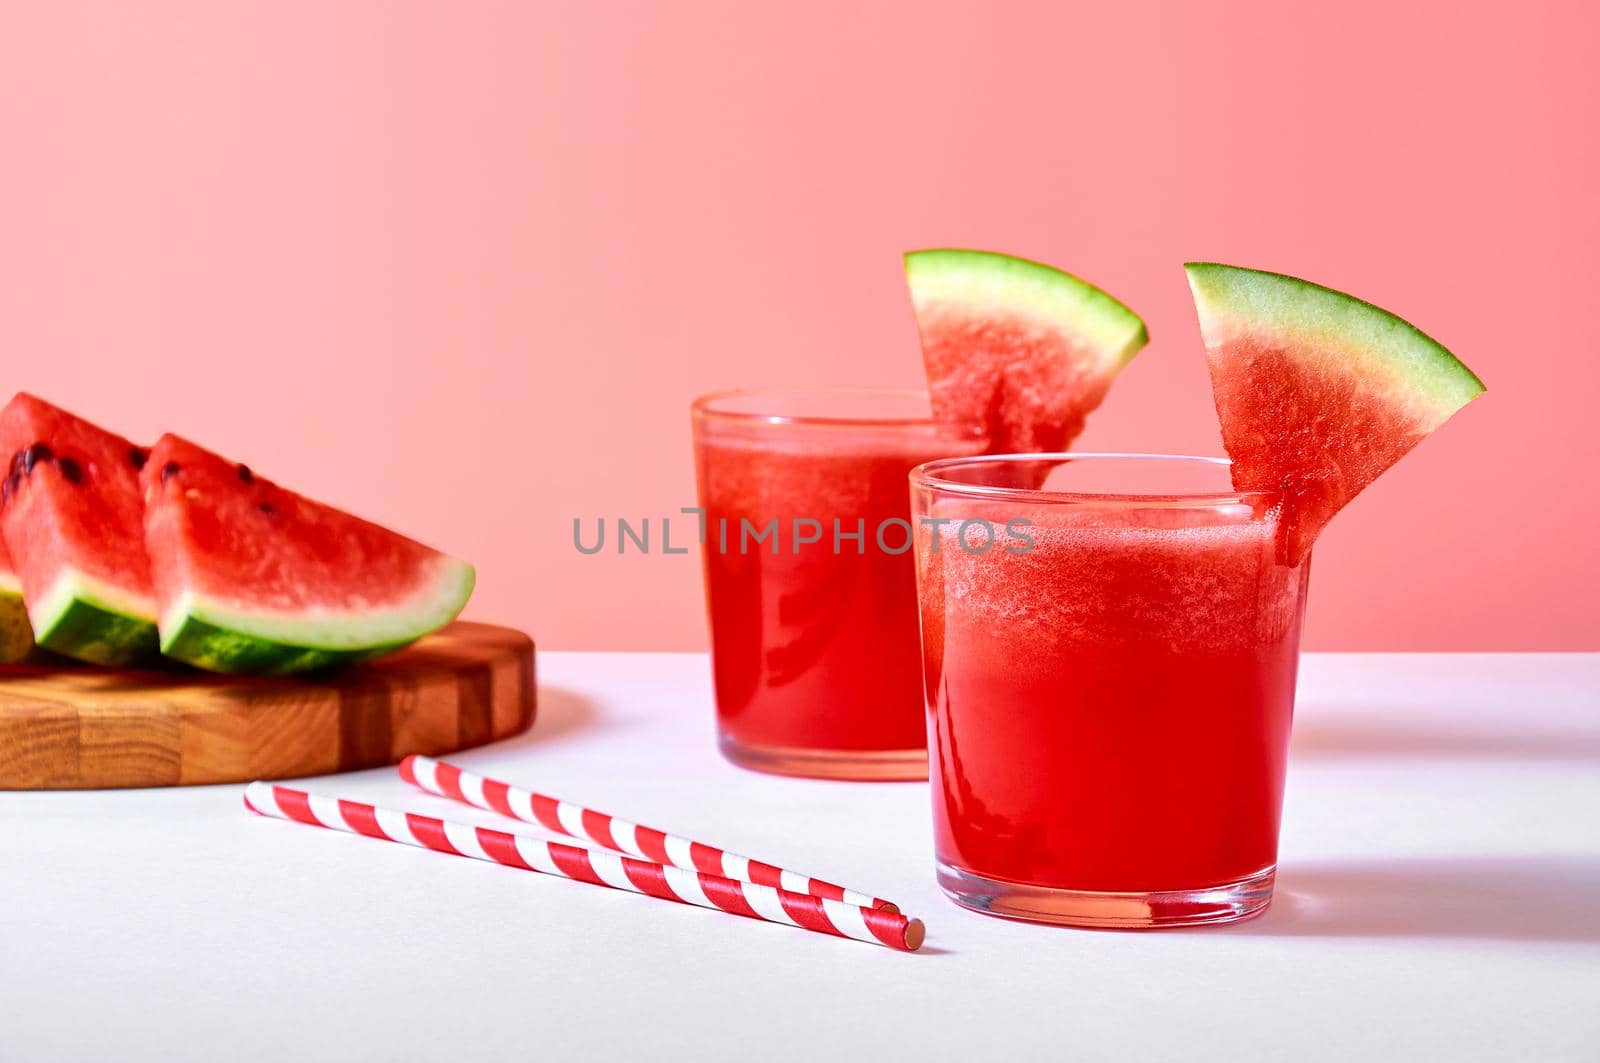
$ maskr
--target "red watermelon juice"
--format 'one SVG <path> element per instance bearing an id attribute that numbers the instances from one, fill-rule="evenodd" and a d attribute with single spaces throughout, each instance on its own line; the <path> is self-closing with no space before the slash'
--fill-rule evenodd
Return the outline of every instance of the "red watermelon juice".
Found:
<path id="1" fill-rule="evenodd" d="M 982 429 L 938 424 L 930 419 L 926 397 L 914 393 L 827 391 L 810 393 L 727 394 L 702 398 L 693 407 L 697 475 L 702 516 L 704 566 L 720 744 L 725 756 L 743 766 L 777 773 L 849 779 L 921 779 L 928 771 L 907 472 L 926 460 L 982 452 Z"/>
<path id="2" fill-rule="evenodd" d="M 1072 925 L 1138 927 L 1228 921 L 1264 909 L 1272 889 L 1308 565 L 1280 562 L 1275 497 L 1233 492 L 1223 460 L 1132 456 L 1058 456 L 1028 461 L 1000 458 L 934 463 L 913 473 L 913 510 L 930 527 L 917 543 L 937 864 L 941 886 L 960 904 L 1006 916 Z M 979 552 L 982 522 L 1025 530 L 1026 544 L 1009 539 Z"/>

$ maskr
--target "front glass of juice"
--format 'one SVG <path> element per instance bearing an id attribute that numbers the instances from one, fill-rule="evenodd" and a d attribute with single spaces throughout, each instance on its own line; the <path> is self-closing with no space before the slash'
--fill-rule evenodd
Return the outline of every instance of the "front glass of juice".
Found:
<path id="1" fill-rule="evenodd" d="M 925 663 L 937 872 L 942 888 L 962 905 L 1000 915 L 1079 926 L 1144 927 L 1222 922 L 1257 913 L 1271 901 L 1308 563 L 1282 564 L 1275 496 L 1232 492 L 1225 460 L 1129 455 L 1031 455 L 933 462 L 911 475 Z"/>
<path id="2" fill-rule="evenodd" d="M 692 406 L 708 612 L 721 749 L 735 763 L 759 770 L 830 778 L 925 779 L 927 762 L 907 472 L 930 459 L 982 452 L 981 429 L 938 424 L 931 419 L 926 396 L 910 392 L 819 391 L 722 394 L 704 397 Z"/>

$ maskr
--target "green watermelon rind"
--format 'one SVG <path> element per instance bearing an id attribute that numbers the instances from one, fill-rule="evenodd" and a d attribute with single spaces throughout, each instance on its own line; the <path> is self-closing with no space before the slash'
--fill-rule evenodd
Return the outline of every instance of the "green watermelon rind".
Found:
<path id="1" fill-rule="evenodd" d="M 975 317 L 993 316 L 997 310 L 1025 313 L 1033 318 L 1067 326 L 1084 338 L 1112 369 L 1120 369 L 1150 341 L 1146 324 L 1133 310 L 1103 290 L 1074 275 L 1039 262 L 995 252 L 970 249 L 942 248 L 907 252 L 904 256 L 905 277 L 916 303 L 946 302 L 970 307 Z"/>
<path id="2" fill-rule="evenodd" d="M 1291 340 L 1302 350 L 1327 349 L 1358 353 L 1375 359 L 1405 382 L 1431 409 L 1438 423 L 1484 392 L 1486 386 L 1454 354 L 1409 322 L 1360 298 L 1291 276 L 1212 262 L 1189 262 L 1184 265 L 1198 310 L 1203 338 L 1208 348 L 1222 348 L 1237 331 L 1266 329 Z"/>
<path id="3" fill-rule="evenodd" d="M 47 593 L 29 606 L 28 615 L 36 645 L 86 662 L 112 667 L 132 664 L 157 654 L 158 636 L 151 603 L 131 597 L 85 573 L 72 569 L 63 570 Z"/>
<path id="4" fill-rule="evenodd" d="M 194 594 L 184 594 L 164 613 L 161 622 L 161 653 L 209 671 L 248 674 L 289 674 L 327 668 L 372 658 L 396 650 L 447 624 L 457 616 L 469 598 L 476 580 L 473 567 L 457 559 L 443 558 L 433 579 L 413 595 L 410 604 L 347 614 L 301 615 L 243 609 Z"/>
<path id="5" fill-rule="evenodd" d="M 17 580 L 8 573 L 0 573 L 0 664 L 16 663 L 27 659 L 34 647 L 31 626 Z"/>

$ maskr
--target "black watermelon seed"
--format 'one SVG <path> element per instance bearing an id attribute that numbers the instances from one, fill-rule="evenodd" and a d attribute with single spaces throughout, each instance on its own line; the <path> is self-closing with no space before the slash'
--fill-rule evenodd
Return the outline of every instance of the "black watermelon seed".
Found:
<path id="1" fill-rule="evenodd" d="M 128 455 L 129 460 L 135 470 L 142 470 L 148 461 L 149 453 L 145 448 L 135 446 L 130 448 Z"/>
<path id="2" fill-rule="evenodd" d="M 9 464 L 9 471 L 13 473 L 21 473 L 25 450 L 20 449 L 13 454 Z"/>
<path id="3" fill-rule="evenodd" d="M 20 471 L 24 474 L 31 474 L 35 466 L 42 462 L 51 462 L 55 457 L 50 447 L 43 443 L 36 443 L 23 450 L 20 454 Z"/>
<path id="4" fill-rule="evenodd" d="M 83 478 L 82 470 L 79 464 L 69 457 L 61 457 L 57 463 L 62 475 L 68 482 L 76 484 L 81 482 Z"/>
<path id="5" fill-rule="evenodd" d="M 161 476 L 163 484 L 181 471 L 181 467 L 177 461 L 167 461 L 162 469 Z"/>
<path id="6" fill-rule="evenodd" d="M 264 514 L 270 515 L 275 512 L 275 507 L 269 502 L 261 502 L 258 506 L 259 510 Z"/>
<path id="7" fill-rule="evenodd" d="M 240 463 L 236 468 L 238 478 L 244 483 L 248 485 L 254 483 L 254 477 L 252 471 L 247 465 Z"/>

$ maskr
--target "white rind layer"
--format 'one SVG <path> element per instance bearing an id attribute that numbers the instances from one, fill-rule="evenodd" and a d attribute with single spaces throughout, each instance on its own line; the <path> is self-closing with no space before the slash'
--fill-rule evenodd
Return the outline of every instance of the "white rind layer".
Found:
<path id="1" fill-rule="evenodd" d="M 157 613 L 156 601 L 148 597 L 129 593 L 78 570 L 64 568 L 51 588 L 28 606 L 30 624 L 36 632 L 52 631 L 76 602 L 96 606 L 106 611 L 141 620 L 153 620 Z"/>
<path id="2" fill-rule="evenodd" d="M 441 557 L 433 577 L 417 590 L 408 601 L 365 610 L 308 609 L 291 613 L 254 610 L 190 591 L 179 594 L 162 613 L 159 624 L 164 647 L 192 619 L 233 633 L 287 646 L 338 652 L 360 650 L 408 642 L 453 620 L 469 598 L 476 580 L 473 566 L 454 558 Z"/>

